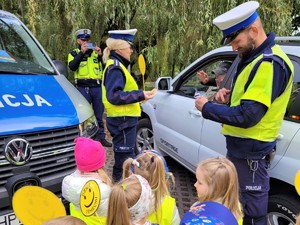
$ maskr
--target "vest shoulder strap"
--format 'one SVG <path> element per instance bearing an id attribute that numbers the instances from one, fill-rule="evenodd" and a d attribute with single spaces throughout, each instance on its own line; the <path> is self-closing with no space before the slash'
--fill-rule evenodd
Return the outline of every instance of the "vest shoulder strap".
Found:
<path id="1" fill-rule="evenodd" d="M 77 55 L 80 50 L 79 49 L 75 49 L 71 51 L 70 54 L 74 57 Z"/>
<path id="2" fill-rule="evenodd" d="M 113 60 L 113 64 L 109 65 L 107 69 L 107 72 L 115 68 L 121 68 L 120 62 L 118 60 L 114 59 Z"/>
<path id="3" fill-rule="evenodd" d="M 276 55 L 274 55 L 271 48 L 266 48 L 263 53 L 263 57 L 259 60 L 256 63 L 253 67 L 253 68 L 249 76 L 245 86 L 244 89 L 245 93 L 246 91 L 253 79 L 256 73 L 258 68 L 263 61 L 267 61 L 270 62 L 274 61 L 278 63 L 282 68 L 285 72 L 287 75 L 289 72 L 289 71 L 284 60 L 280 57 Z"/>

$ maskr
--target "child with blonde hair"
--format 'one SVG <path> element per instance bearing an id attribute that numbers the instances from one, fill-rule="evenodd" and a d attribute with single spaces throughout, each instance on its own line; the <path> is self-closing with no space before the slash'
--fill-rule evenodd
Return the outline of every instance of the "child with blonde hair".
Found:
<path id="1" fill-rule="evenodd" d="M 196 170 L 196 176 L 197 180 L 194 185 L 197 191 L 197 195 L 199 200 L 198 202 L 194 203 L 191 209 L 200 203 L 209 201 L 216 202 L 220 203 L 229 209 L 232 213 L 240 225 L 242 224 L 242 220 L 243 216 L 242 209 L 239 199 L 240 196 L 238 180 L 236 169 L 232 162 L 226 158 L 219 157 L 217 158 L 212 158 L 201 161 L 198 166 Z"/>
<path id="2" fill-rule="evenodd" d="M 150 214 L 148 218 L 151 222 L 155 224 L 166 225 L 177 225 L 180 223 L 180 219 L 178 209 L 176 205 L 176 200 L 170 196 L 167 184 L 167 177 L 172 175 L 168 170 L 167 164 L 162 156 L 157 152 L 153 150 L 146 150 L 137 155 L 135 159 L 129 158 L 124 162 L 123 167 L 123 178 L 127 177 L 131 174 L 137 174 L 142 176 L 148 181 L 150 186 L 152 190 L 152 197 Z"/>
<path id="3" fill-rule="evenodd" d="M 106 224 L 106 220 L 108 203 L 109 196 L 111 189 L 112 184 L 110 179 L 106 172 L 104 167 L 106 160 L 106 151 L 100 142 L 92 140 L 93 139 L 83 137 L 75 138 L 75 147 L 74 152 L 75 156 L 75 160 L 77 167 L 76 171 L 69 175 L 64 178 L 62 184 L 62 195 L 66 200 L 70 202 L 70 214 L 75 217 L 79 218 L 87 224 L 92 225 Z M 80 206 L 80 199 L 81 193 L 86 183 L 92 180 L 96 181 L 99 187 L 101 196 L 99 205 L 97 210 L 94 215 L 90 216 L 85 216 L 82 212 Z"/>
<path id="4" fill-rule="evenodd" d="M 151 189 L 146 179 L 141 176 L 134 174 L 124 179 L 118 183 L 113 186 L 110 194 L 108 208 L 107 225 L 150 225 L 151 223 L 147 218 L 150 209 L 151 195 Z"/>
<path id="5" fill-rule="evenodd" d="M 64 216 L 53 219 L 46 222 L 41 225 L 85 225 L 87 224 L 80 219 L 72 216 L 67 215 L 69 216 Z"/>

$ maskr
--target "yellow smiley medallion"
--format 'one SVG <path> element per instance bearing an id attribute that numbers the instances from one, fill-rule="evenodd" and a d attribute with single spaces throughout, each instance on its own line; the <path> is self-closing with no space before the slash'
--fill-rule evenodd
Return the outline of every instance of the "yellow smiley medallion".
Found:
<path id="1" fill-rule="evenodd" d="M 92 180 L 91 180 L 87 182 L 86 183 L 83 187 L 80 196 L 80 208 L 84 216 L 92 216 L 97 210 L 99 206 L 101 197 L 100 190 L 98 185 L 96 181 Z"/>
<path id="2" fill-rule="evenodd" d="M 12 202 L 13 204 L 13 209 L 18 219 L 25 225 L 40 225 L 49 220 L 62 216 L 66 216 L 66 211 L 63 204 L 57 196 L 53 193 L 48 190 L 41 187 L 35 186 L 25 186 L 16 191 L 16 192 L 13 196 Z"/>

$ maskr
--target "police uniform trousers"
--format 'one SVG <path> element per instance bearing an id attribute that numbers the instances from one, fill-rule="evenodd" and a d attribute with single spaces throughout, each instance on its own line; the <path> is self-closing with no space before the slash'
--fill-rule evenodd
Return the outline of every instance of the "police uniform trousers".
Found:
<path id="1" fill-rule="evenodd" d="M 106 124 L 109 131 L 112 137 L 114 155 L 115 163 L 113 167 L 113 181 L 116 182 L 121 180 L 123 171 L 122 167 L 124 162 L 128 158 L 134 158 L 134 151 L 136 140 L 136 130 L 138 119 L 138 117 L 130 117 L 126 116 L 122 117 L 110 117 L 108 116 L 106 120 Z"/>
<path id="2" fill-rule="evenodd" d="M 98 123 L 99 129 L 98 131 L 99 139 L 105 139 L 105 133 L 103 121 L 104 106 L 102 100 L 102 92 L 101 83 L 100 86 L 87 87 L 79 86 L 77 88 L 79 91 L 92 106 L 94 111 L 94 113 Z"/>
<path id="3" fill-rule="evenodd" d="M 269 176 L 267 170 L 267 163 L 266 159 L 253 160 L 241 159 L 237 158 L 230 156 L 232 157 L 228 157 L 234 164 L 237 170 L 238 178 L 241 194 L 241 198 L 240 200 L 243 206 L 244 214 L 243 225 L 267 225 L 267 210 L 268 202 L 269 180 Z"/>

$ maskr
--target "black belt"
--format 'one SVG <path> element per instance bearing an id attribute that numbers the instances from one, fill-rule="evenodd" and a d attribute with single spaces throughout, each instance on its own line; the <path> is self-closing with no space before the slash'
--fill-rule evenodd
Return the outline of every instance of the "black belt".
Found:
<path id="1" fill-rule="evenodd" d="M 91 87 L 100 86 L 101 86 L 102 80 L 100 79 L 75 79 L 75 82 L 77 86 Z"/>

